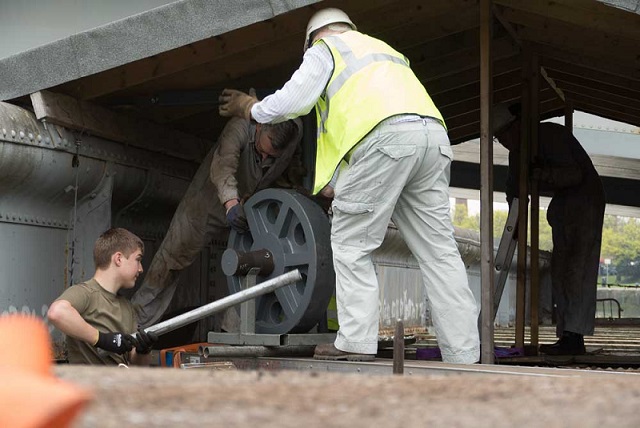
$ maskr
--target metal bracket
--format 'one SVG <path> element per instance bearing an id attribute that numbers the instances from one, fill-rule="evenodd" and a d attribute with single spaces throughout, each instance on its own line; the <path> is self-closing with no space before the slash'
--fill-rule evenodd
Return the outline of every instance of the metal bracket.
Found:
<path id="1" fill-rule="evenodd" d="M 244 302 L 240 306 L 240 334 L 255 334 L 255 299 L 251 299 Z M 257 276 L 261 269 L 257 267 L 252 267 L 247 274 L 243 277 L 241 282 L 243 291 L 256 285 Z"/>

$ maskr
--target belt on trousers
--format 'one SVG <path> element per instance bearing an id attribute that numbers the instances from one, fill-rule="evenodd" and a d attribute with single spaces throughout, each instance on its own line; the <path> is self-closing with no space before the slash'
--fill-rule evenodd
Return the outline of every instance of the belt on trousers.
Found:
<path id="1" fill-rule="evenodd" d="M 373 129 L 374 129 L 382 125 L 404 123 L 423 121 L 437 123 L 442 125 L 442 123 L 439 119 L 429 116 L 422 116 L 414 114 L 404 114 L 392 116 L 383 120 L 376 125 Z M 344 157 L 345 162 L 349 162 L 351 157 L 353 153 L 357 148 L 362 140 L 355 145 L 350 149 Z"/>

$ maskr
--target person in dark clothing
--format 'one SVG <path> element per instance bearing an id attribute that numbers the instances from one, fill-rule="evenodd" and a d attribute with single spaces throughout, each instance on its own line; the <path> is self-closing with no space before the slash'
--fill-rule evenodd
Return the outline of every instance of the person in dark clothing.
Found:
<path id="1" fill-rule="evenodd" d="M 531 179 L 538 180 L 541 191 L 551 192 L 553 196 L 547 211 L 547 219 L 552 229 L 553 248 L 552 259 L 552 294 L 555 304 L 557 323 L 556 335 L 560 338 L 555 344 L 540 345 L 540 352 L 551 355 L 580 355 L 585 353 L 584 335 L 593 335 L 595 319 L 597 282 L 605 205 L 605 196 L 601 180 L 588 155 L 569 129 L 556 123 L 540 123 L 538 129 L 539 156 L 537 163 L 531 166 Z M 495 116 L 503 119 L 501 125 L 495 126 L 494 134 L 501 144 L 509 150 L 509 170 L 506 193 L 509 204 L 519 194 L 520 119 L 517 115 L 511 117 L 498 109 Z"/>

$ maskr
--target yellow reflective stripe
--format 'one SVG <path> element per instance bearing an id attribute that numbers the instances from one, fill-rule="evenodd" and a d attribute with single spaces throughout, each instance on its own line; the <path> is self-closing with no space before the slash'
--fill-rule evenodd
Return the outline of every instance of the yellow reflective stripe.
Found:
<path id="1" fill-rule="evenodd" d="M 329 101 L 328 97 L 326 101 L 326 105 L 325 109 L 319 109 L 320 121 L 317 132 L 318 132 L 318 137 L 321 133 L 325 133 L 327 132 L 325 124 L 327 119 L 329 115 Z"/>
<path id="2" fill-rule="evenodd" d="M 376 62 L 391 62 L 409 67 L 408 59 L 387 54 L 379 53 L 373 53 L 366 55 L 357 60 L 352 50 L 340 39 L 336 37 L 331 37 L 331 41 L 339 52 L 346 66 L 339 75 L 334 78 L 330 83 L 326 91 L 328 105 L 328 100 L 338 92 L 350 77 L 367 66 Z"/>

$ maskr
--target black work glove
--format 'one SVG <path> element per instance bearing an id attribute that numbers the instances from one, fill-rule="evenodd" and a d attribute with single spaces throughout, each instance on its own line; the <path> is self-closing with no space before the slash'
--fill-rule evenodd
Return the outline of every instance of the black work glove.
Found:
<path id="1" fill-rule="evenodd" d="M 154 344 L 158 341 L 158 335 L 152 332 L 146 332 L 141 328 L 137 330 L 136 344 L 135 348 L 137 354 L 143 355 L 147 354 L 151 351 Z"/>
<path id="2" fill-rule="evenodd" d="M 107 333 L 99 332 L 98 339 L 94 346 L 101 349 L 118 354 L 123 354 L 132 350 L 135 343 L 134 339 L 129 335 L 122 333 Z"/>
<path id="3" fill-rule="evenodd" d="M 226 215 L 227 221 L 232 229 L 241 234 L 249 230 L 249 228 L 247 220 L 242 204 L 239 203 L 230 208 Z"/>

